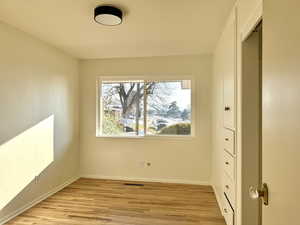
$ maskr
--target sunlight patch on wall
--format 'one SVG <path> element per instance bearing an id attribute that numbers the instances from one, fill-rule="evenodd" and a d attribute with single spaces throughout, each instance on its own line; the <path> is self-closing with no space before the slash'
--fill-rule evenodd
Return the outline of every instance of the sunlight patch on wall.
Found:
<path id="1" fill-rule="evenodd" d="M 53 162 L 54 158 L 54 115 L 51 116 L 42 121 L 0 146 L 0 210 L 2 209 L 11 201 L 30 183 L 44 170 Z"/>

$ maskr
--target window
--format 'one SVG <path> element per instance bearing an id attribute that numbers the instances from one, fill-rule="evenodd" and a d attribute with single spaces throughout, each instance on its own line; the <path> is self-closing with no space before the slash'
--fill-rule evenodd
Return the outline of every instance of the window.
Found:
<path id="1" fill-rule="evenodd" d="M 119 80 L 101 79 L 98 84 L 98 105 L 97 118 L 98 116 L 97 132 L 97 136 L 120 137 L 167 136 L 191 136 L 192 132 L 192 89 L 191 80 L 126 80 Z"/>

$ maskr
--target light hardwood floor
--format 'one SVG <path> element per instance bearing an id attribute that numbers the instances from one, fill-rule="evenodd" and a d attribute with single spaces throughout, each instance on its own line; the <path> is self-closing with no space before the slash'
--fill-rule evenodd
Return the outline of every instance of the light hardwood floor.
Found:
<path id="1" fill-rule="evenodd" d="M 226 225 L 217 204 L 212 188 L 208 186 L 173 184 L 138 182 L 145 185 L 141 187 L 135 186 L 127 186 L 123 183 L 136 183 L 131 182 L 106 180 L 86 179 L 81 178 L 64 189 L 35 206 L 6 224 L 13 225 L 116 225 Z"/>

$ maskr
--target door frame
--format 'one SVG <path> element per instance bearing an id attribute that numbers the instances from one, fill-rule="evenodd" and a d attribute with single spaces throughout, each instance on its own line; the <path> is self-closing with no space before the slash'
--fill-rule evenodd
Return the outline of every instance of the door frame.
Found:
<path id="1" fill-rule="evenodd" d="M 237 178 L 236 185 L 237 186 L 236 191 L 236 218 L 235 216 L 236 225 L 242 225 L 243 218 L 242 205 L 242 167 L 243 169 L 242 160 L 242 155 L 243 153 L 242 146 L 242 95 L 243 91 L 242 86 L 242 75 L 243 77 L 242 68 L 242 49 L 243 43 L 255 29 L 260 22 L 262 21 L 263 17 L 263 2 L 264 1 L 260 0 L 256 8 L 252 12 L 248 18 L 246 25 L 240 30 L 238 28 L 237 37 L 237 78 L 236 91 L 237 89 L 236 100 L 237 105 L 236 110 L 237 110 L 236 121 L 237 121 L 236 128 L 236 133 L 237 159 L 237 163 L 236 165 L 237 169 L 236 174 Z"/>

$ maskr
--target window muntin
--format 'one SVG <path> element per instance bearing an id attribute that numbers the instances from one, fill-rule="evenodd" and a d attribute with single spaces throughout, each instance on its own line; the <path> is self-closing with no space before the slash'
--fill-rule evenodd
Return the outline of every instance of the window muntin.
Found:
<path id="1" fill-rule="evenodd" d="M 191 80 L 161 80 L 157 81 L 141 80 L 108 80 L 102 79 L 99 83 L 98 87 L 99 91 L 98 108 L 99 109 L 97 114 L 98 118 L 97 135 L 109 137 L 133 137 L 156 136 L 192 136 L 192 89 Z"/>

